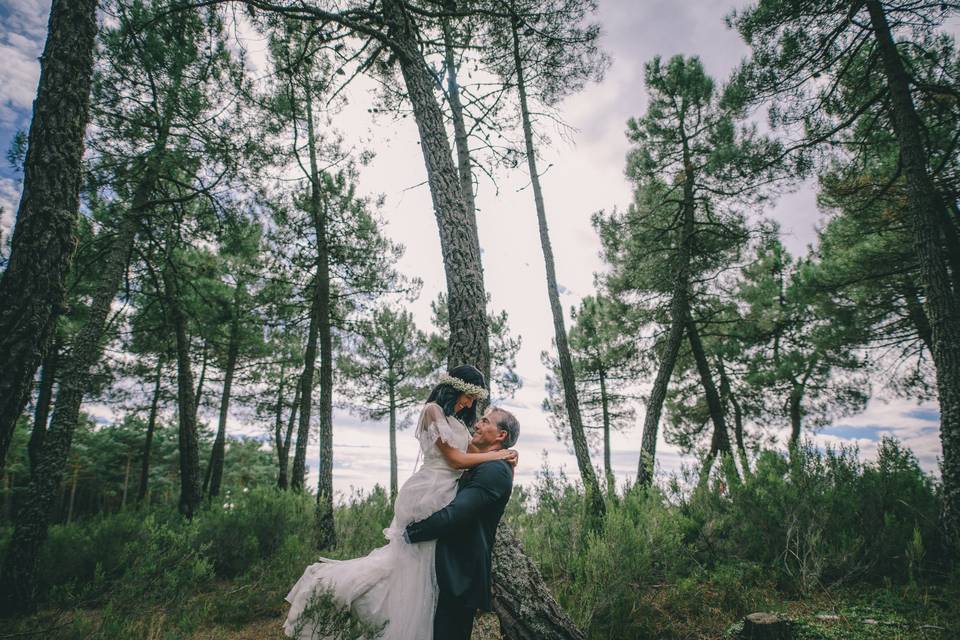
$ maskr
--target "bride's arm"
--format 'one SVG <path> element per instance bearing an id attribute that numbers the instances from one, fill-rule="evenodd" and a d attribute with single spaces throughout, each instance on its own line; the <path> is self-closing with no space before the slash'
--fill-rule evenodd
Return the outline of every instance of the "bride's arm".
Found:
<path id="1" fill-rule="evenodd" d="M 512 450 L 500 450 L 483 453 L 462 452 L 458 449 L 447 444 L 437 439 L 436 445 L 448 464 L 455 469 L 464 469 L 471 468 L 488 461 L 501 460 L 509 461 L 516 458 L 517 454 Z"/>

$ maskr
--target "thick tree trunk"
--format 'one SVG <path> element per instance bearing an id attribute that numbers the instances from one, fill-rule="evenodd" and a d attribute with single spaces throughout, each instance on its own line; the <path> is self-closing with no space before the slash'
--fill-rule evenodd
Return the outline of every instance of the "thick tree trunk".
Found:
<path id="1" fill-rule="evenodd" d="M 520 54 L 518 20 L 512 20 L 513 53 L 528 166 L 533 191 L 546 274 L 548 296 L 553 318 L 554 334 L 564 391 L 564 402 L 567 410 L 572 442 L 581 478 L 586 491 L 592 526 L 600 526 L 605 509 L 602 493 L 591 461 L 584 431 L 577 393 L 572 360 L 567 341 L 563 311 L 560 301 L 553 254 L 546 217 L 543 196 L 538 173 L 532 135 L 532 126 L 527 101 L 522 60 Z"/>
<path id="2" fill-rule="evenodd" d="M 948 259 L 941 243 L 940 222 L 944 214 L 944 206 L 929 175 L 921 122 L 915 109 L 908 76 L 894 41 L 881 4 L 878 0 L 866 1 L 888 84 L 892 119 L 899 143 L 901 164 L 906 181 L 914 239 L 932 337 L 932 356 L 935 367 L 941 419 L 940 432 L 943 456 L 941 467 L 944 503 L 944 519 L 949 535 L 960 546 L 960 302 L 952 288 L 947 266 Z"/>
<path id="3" fill-rule="evenodd" d="M 500 621 L 502 636 L 508 640 L 584 640 L 585 636 L 578 630 L 549 592 L 537 567 L 524 553 L 521 544 L 508 525 L 501 524 L 497 532 L 497 537 L 494 547 L 493 578 L 493 607 Z"/>
<path id="4" fill-rule="evenodd" d="M 178 401 L 178 435 L 180 482 L 180 494 L 178 502 L 178 509 L 186 518 L 191 519 L 201 502 L 201 485 L 196 416 L 196 401 L 190 359 L 190 343 L 187 333 L 187 319 L 184 314 L 179 298 L 180 294 L 171 270 L 173 256 L 167 256 L 168 263 L 163 271 L 163 276 L 167 311 L 175 331 L 177 363 Z"/>
<path id="5" fill-rule="evenodd" d="M 75 224 L 78 216 L 83 138 L 88 121 L 89 101 L 96 33 L 96 0 L 54 0 L 51 6 L 46 44 L 40 60 L 41 68 L 37 97 L 34 103 L 24 167 L 23 189 L 12 236 L 9 262 L 0 278 L 0 470 L 2 474 L 16 423 L 28 399 L 35 372 L 49 346 L 65 296 L 65 282 L 76 246 Z"/>
<path id="6" fill-rule="evenodd" d="M 28 444 L 28 456 L 30 463 L 31 473 L 36 468 L 38 456 L 48 424 L 48 418 L 52 400 L 60 347 L 59 342 L 55 339 L 44 359 L 41 372 L 37 402 L 34 414 L 33 428 Z"/>
<path id="7" fill-rule="evenodd" d="M 137 500 L 141 504 L 146 498 L 148 489 L 151 450 L 158 412 L 162 381 L 163 356 L 159 355 L 157 364 L 151 404 L 141 462 L 140 477 Z"/>
<path id="8" fill-rule="evenodd" d="M 791 390 L 788 400 L 788 410 L 791 427 L 791 432 L 788 445 L 791 452 L 793 452 L 799 444 L 800 438 L 802 431 L 802 405 L 803 391 L 801 387 L 795 385 Z"/>
<path id="9" fill-rule="evenodd" d="M 486 311 L 486 296 L 478 237 L 474 231 L 476 223 L 469 216 L 458 173 L 454 165 L 441 111 L 433 91 L 434 79 L 419 49 L 415 24 L 398 0 L 385 0 L 382 5 L 388 34 L 399 47 L 396 53 L 417 124 L 441 243 L 446 278 L 450 328 L 448 352 L 448 365 L 474 364 L 483 372 L 489 385 L 490 377 L 489 329 Z"/>
<path id="10" fill-rule="evenodd" d="M 611 457 L 610 434 L 611 428 L 609 410 L 609 400 L 606 387 L 606 374 L 602 369 L 599 373 L 603 426 L 604 454 L 603 452 L 604 464 L 604 470 L 608 494 L 612 494 L 615 489 L 615 478 L 612 470 Z"/>
<path id="11" fill-rule="evenodd" d="M 239 353 L 240 331 L 240 302 L 243 295 L 243 283 L 237 283 L 234 292 L 232 316 L 228 347 L 227 360 L 225 366 L 223 387 L 221 398 L 217 433 L 212 447 L 210 460 L 204 485 L 204 494 L 210 499 L 220 495 L 220 488 L 222 479 L 225 451 L 226 424 L 229 413 L 229 406 L 232 389 L 232 385 Z"/>
<path id="12" fill-rule="evenodd" d="M 919 300 L 918 293 L 911 282 L 903 287 L 902 292 L 907 309 L 908 316 L 918 336 L 928 351 L 932 353 L 933 346 L 932 333 L 929 321 L 923 308 L 922 302 Z"/>
<path id="13" fill-rule="evenodd" d="M 119 289 L 136 234 L 137 223 L 132 212 L 124 216 L 100 267 L 101 278 L 93 297 L 87 320 L 76 336 L 58 388 L 57 400 L 51 422 L 37 456 L 37 463 L 17 518 L 5 561 L 0 584 L 0 602 L 10 602 L 9 606 L 0 604 L 2 613 L 32 608 L 34 601 L 36 560 L 41 546 L 46 539 L 48 523 L 56 495 L 62 481 L 90 372 L 102 355 L 105 331 L 112 303 Z M 70 512 L 72 516 L 73 491 L 71 491 Z"/>
<path id="14" fill-rule="evenodd" d="M 396 444 L 396 397 L 395 384 L 391 381 L 389 389 L 389 436 L 390 458 L 390 499 L 392 504 L 394 502 L 398 491 L 398 464 Z M 392 381 L 392 370 L 389 375 Z"/>

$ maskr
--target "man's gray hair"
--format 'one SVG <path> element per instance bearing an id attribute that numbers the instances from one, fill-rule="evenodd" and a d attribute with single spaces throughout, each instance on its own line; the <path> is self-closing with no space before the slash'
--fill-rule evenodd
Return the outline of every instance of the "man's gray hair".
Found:
<path id="1" fill-rule="evenodd" d="M 499 407 L 494 406 L 491 411 L 496 412 L 496 424 L 499 429 L 507 433 L 506 437 L 502 442 L 503 449 L 509 449 L 515 445 L 519 436 L 519 422 L 513 414 Z"/>

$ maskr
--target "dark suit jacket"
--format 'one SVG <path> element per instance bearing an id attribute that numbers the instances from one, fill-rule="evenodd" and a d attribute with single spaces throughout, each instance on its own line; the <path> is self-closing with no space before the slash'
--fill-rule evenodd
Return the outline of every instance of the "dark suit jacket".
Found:
<path id="1" fill-rule="evenodd" d="M 410 524 L 406 530 L 408 538 L 413 543 L 436 539 L 436 571 L 439 591 L 468 608 L 491 610 L 492 548 L 495 541 L 497 527 L 512 492 L 513 470 L 507 462 L 499 460 L 481 464 L 472 470 L 464 473 L 459 482 L 457 495 L 449 505 L 424 520 Z"/>

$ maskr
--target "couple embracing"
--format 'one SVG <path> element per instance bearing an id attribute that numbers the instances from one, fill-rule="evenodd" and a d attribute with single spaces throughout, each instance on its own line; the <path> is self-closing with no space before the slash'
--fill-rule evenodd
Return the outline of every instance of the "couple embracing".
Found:
<path id="1" fill-rule="evenodd" d="M 462 365 L 441 376 L 425 403 L 415 432 L 424 462 L 402 486 L 395 501 L 393 521 L 383 533 L 389 542 L 364 557 L 343 561 L 324 559 L 308 567 L 286 598 L 292 604 L 283 630 L 291 637 L 299 631 L 301 640 L 317 636 L 309 621 L 298 621 L 313 595 L 328 590 L 337 604 L 348 607 L 359 620 L 384 629 L 379 637 L 385 640 L 468 640 L 476 609 L 490 610 L 491 559 L 497 526 L 511 494 L 516 452 L 511 450 L 519 435 L 519 424 L 512 414 L 495 406 L 478 418 L 476 401 L 487 397 L 484 377 L 474 366 Z"/>

